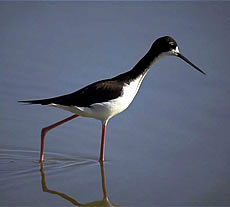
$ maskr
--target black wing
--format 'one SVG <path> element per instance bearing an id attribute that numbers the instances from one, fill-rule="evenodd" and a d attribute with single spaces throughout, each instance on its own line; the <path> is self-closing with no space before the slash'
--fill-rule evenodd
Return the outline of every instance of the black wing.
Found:
<path id="1" fill-rule="evenodd" d="M 72 106 L 87 107 L 95 103 L 105 102 L 109 100 L 114 99 L 121 95 L 122 91 L 123 83 L 117 80 L 107 79 L 109 80 L 104 80 L 93 83 L 75 92 L 65 95 L 52 98 L 38 100 L 18 101 L 21 102 L 31 104 L 39 104 L 46 105 L 54 103 L 54 104 L 58 104 L 68 106 Z"/>

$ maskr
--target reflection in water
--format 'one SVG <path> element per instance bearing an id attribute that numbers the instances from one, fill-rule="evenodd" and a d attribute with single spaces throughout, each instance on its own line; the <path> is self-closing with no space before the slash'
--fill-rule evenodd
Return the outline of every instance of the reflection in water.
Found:
<path id="1" fill-rule="evenodd" d="M 109 201 L 106 189 L 105 175 L 104 164 L 102 161 L 100 164 L 102 183 L 103 196 L 103 200 L 99 200 L 84 204 L 79 203 L 78 201 L 72 198 L 66 194 L 61 192 L 58 192 L 54 190 L 49 189 L 46 184 L 45 171 L 44 173 L 43 163 L 41 163 L 41 169 L 40 167 L 41 177 L 42 181 L 41 179 L 42 188 L 43 192 L 47 192 L 53 194 L 55 194 L 65 199 L 73 204 L 77 206 L 101 206 L 99 207 L 107 206 L 109 207 L 116 206 L 118 205 L 114 205 Z"/>

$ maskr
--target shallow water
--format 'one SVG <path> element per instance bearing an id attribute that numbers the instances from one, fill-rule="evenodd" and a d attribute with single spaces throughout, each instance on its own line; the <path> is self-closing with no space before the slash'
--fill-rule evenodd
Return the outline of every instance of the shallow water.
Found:
<path id="1" fill-rule="evenodd" d="M 170 168 L 164 163 L 155 164 L 151 163 L 147 165 L 140 162 L 106 161 L 102 167 L 97 161 L 68 155 L 52 153 L 46 153 L 46 159 L 44 165 L 40 165 L 37 159 L 39 153 L 35 151 L 11 150 L 1 150 L 0 158 L 2 170 L 1 171 L 1 197 L 5 199 L 1 203 L 2 206 L 20 205 L 20 206 L 37 205 L 41 206 L 46 205 L 68 206 L 73 204 L 79 206 L 92 204 L 102 206 L 109 204 L 127 206 L 133 205 L 144 206 L 154 205 L 186 206 L 209 205 L 228 205 L 228 201 L 214 201 L 213 193 L 216 196 L 221 189 L 215 188 L 214 192 L 210 188 L 219 186 L 215 181 L 216 178 L 223 178 L 215 171 L 208 175 L 203 169 L 199 169 L 188 170 L 189 166 L 182 165 L 180 169 Z M 208 191 L 212 197 L 204 197 L 199 196 Z M 168 171 L 170 169 L 170 176 Z"/>
<path id="2" fill-rule="evenodd" d="M 83 205 L 154 206 L 230 206 L 230 161 L 229 157 L 230 147 L 230 109 L 230 72 L 228 64 L 230 21 L 230 3 L 226 2 L 163 2 L 126 2 L 94 3 L 34 2 L 20 3 L 0 2 L 0 111 L 0 206 L 62 206 Z M 45 140 L 45 156 L 44 167 L 39 164 L 40 132 L 42 128 L 67 117 L 72 114 L 51 107 L 22 105 L 16 102 L 20 100 L 51 97 L 71 92 L 97 80 L 114 76 L 131 68 L 148 50 L 154 39 L 165 34 L 175 37 L 183 54 L 207 73 L 207 77 L 202 75 L 177 58 L 168 57 L 156 64 L 147 75 L 134 101 L 127 110 L 109 121 L 106 140 L 105 162 L 103 167 L 98 163 L 100 142 L 101 124 L 96 120 L 79 117 L 49 132 Z"/>

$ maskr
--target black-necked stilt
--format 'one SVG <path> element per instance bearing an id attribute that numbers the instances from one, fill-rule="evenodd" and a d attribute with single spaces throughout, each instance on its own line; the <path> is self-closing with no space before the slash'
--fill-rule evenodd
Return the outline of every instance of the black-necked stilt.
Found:
<path id="1" fill-rule="evenodd" d="M 109 119 L 123 111 L 128 107 L 133 100 L 144 78 L 151 66 L 153 64 L 165 56 L 176 56 L 182 59 L 189 64 L 202 73 L 205 74 L 204 72 L 192 63 L 179 52 L 178 46 L 175 40 L 167 35 L 156 40 L 152 45 L 150 49 L 142 59 L 129 71 L 121 74 L 113 78 L 99 81 L 91 84 L 73 93 L 48 99 L 37 100 L 19 101 L 25 103 L 47 105 L 63 109 L 75 113 L 72 116 L 43 129 L 42 131 L 40 161 L 43 161 L 44 155 L 44 138 L 47 131 L 70 120 L 79 116 L 95 118 L 102 122 L 102 132 L 100 156 L 100 161 L 104 161 L 104 153 L 105 141 L 106 127 Z"/>

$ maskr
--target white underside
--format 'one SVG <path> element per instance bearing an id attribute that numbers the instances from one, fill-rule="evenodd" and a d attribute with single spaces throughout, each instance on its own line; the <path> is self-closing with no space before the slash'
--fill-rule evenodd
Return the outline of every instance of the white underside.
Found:
<path id="1" fill-rule="evenodd" d="M 119 97 L 115 99 L 113 99 L 107 102 L 97 103 L 90 105 L 90 107 L 88 107 L 66 106 L 57 104 L 48 104 L 51 106 L 63 109 L 84 117 L 89 117 L 97 119 L 102 121 L 105 122 L 107 121 L 114 116 L 123 111 L 128 107 L 133 100 L 138 91 L 139 88 L 148 70 L 143 74 L 141 75 L 129 84 L 124 85 L 122 96 Z"/>

